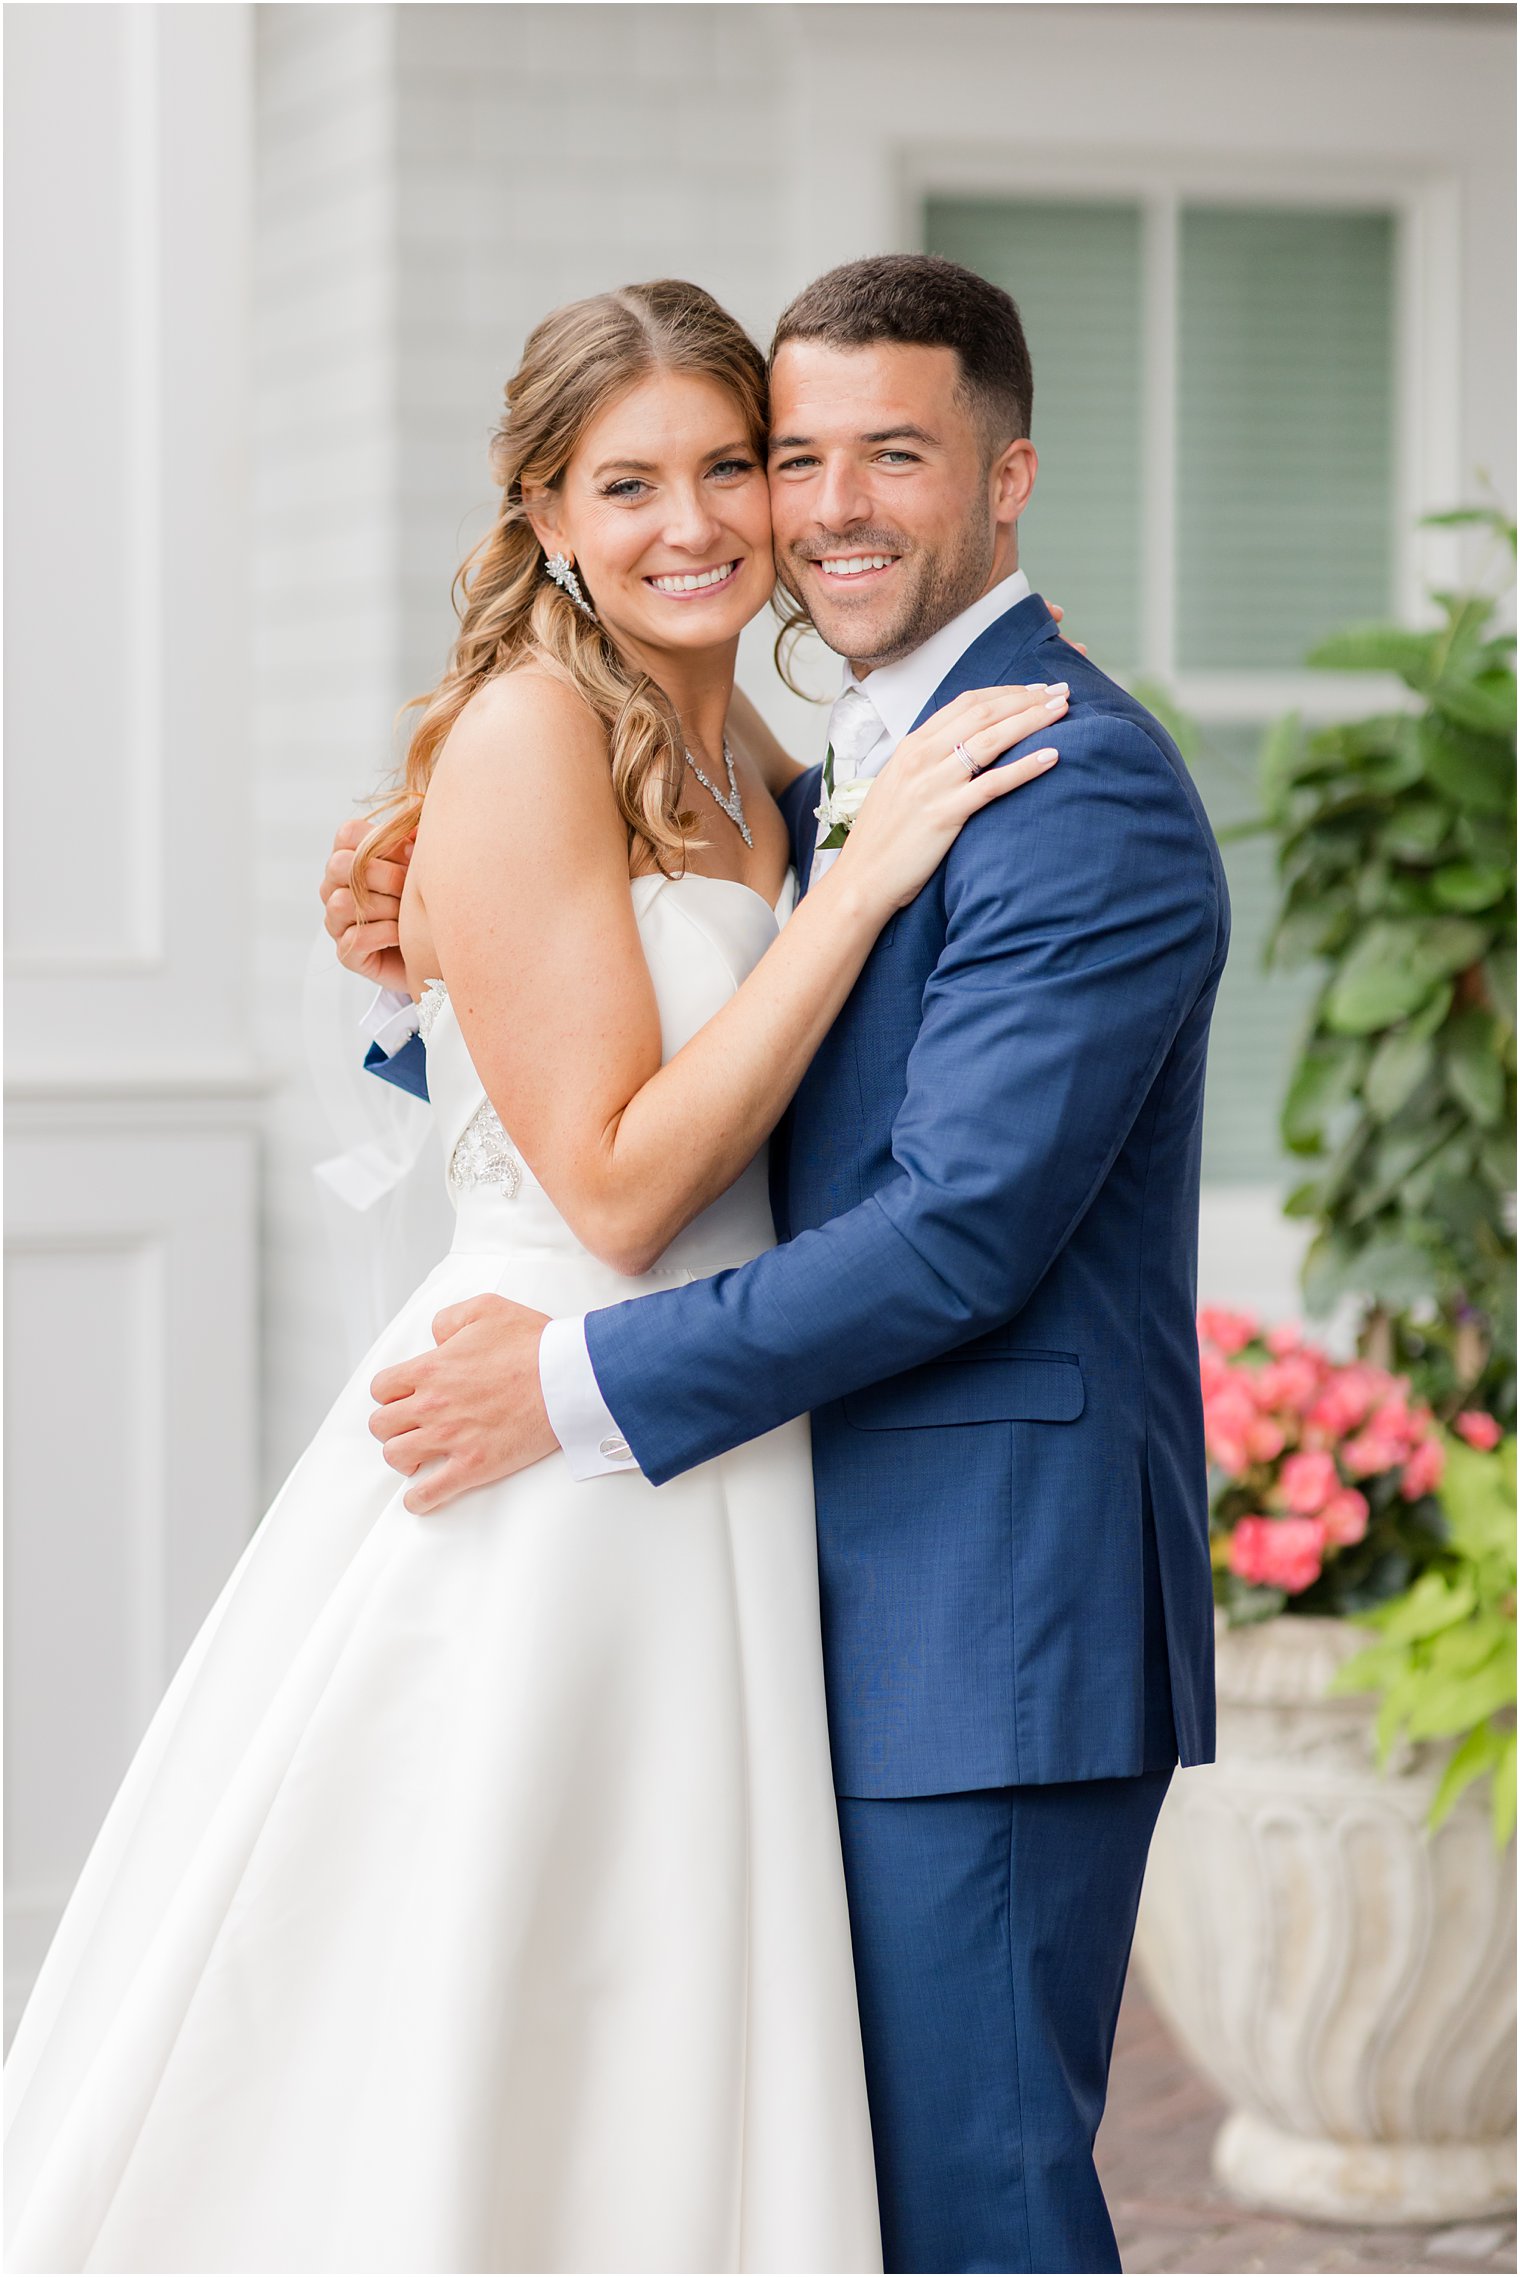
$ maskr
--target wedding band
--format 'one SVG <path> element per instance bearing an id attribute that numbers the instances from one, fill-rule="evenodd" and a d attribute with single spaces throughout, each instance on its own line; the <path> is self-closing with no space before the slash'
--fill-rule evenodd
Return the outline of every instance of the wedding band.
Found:
<path id="1" fill-rule="evenodd" d="M 975 779 L 981 770 L 972 758 L 964 742 L 959 741 L 954 745 L 952 755 L 960 759 L 964 766 L 970 779 Z"/>

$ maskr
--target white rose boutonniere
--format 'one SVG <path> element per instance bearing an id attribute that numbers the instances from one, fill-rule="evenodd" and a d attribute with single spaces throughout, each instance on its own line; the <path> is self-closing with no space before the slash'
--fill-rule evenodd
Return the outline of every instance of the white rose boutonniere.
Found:
<path id="1" fill-rule="evenodd" d="M 834 785 L 826 776 L 824 780 L 822 802 L 815 811 L 815 817 L 826 826 L 819 851 L 827 851 L 842 847 L 874 783 L 874 776 L 851 776 Z"/>

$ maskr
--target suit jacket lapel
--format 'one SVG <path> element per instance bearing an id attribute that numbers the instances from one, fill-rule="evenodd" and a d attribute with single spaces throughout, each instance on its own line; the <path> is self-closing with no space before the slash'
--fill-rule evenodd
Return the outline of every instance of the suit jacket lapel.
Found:
<path id="1" fill-rule="evenodd" d="M 1061 637 L 1057 625 L 1039 595 L 1029 595 L 998 619 L 962 654 L 912 723 L 916 727 L 960 693 L 977 688 L 1010 684 L 1009 668 L 1016 656 Z M 821 766 L 795 778 L 778 800 L 790 831 L 800 894 L 807 890 L 816 848 L 816 809 L 821 795 Z"/>
<path id="2" fill-rule="evenodd" d="M 1059 628 L 1038 594 L 1031 594 L 1002 616 L 966 650 L 934 692 L 913 723 L 915 728 L 960 694 L 973 689 L 1011 684 L 1010 667 L 1015 659 L 1029 650 L 1060 639 Z"/>

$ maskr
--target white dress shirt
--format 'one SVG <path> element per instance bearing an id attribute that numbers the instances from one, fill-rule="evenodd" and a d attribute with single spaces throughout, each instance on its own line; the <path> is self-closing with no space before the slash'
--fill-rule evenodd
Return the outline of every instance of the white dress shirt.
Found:
<path id="1" fill-rule="evenodd" d="M 840 694 L 830 714 L 829 743 L 835 754 L 835 786 L 851 776 L 876 776 L 949 672 L 978 638 L 1032 591 L 1026 574 L 1015 570 L 903 659 L 877 668 L 862 682 L 847 665 Z M 597 1383 L 585 1338 L 584 1316 L 567 1316 L 548 1323 L 539 1347 L 540 1384 L 548 1419 L 576 1479 L 588 1479 L 638 1467 Z M 838 849 L 815 853 L 809 883 L 815 882 L 837 858 Z M 820 821 L 819 839 L 827 833 Z"/>
<path id="2" fill-rule="evenodd" d="M 940 684 L 975 641 L 1032 590 L 1023 571 L 1015 570 L 906 657 L 873 670 L 865 683 L 846 665 L 841 691 L 830 714 L 829 743 L 835 754 L 834 781 L 837 786 L 850 776 L 875 778 L 907 734 Z M 816 882 L 832 865 L 841 849 L 821 850 L 814 857 L 809 883 Z M 820 821 L 819 841 L 828 833 Z"/>
<path id="3" fill-rule="evenodd" d="M 386 1058 L 394 1057 L 418 1030 L 420 1014 L 419 1004 L 406 992 L 377 987 L 375 994 L 359 1021 L 360 1035 L 377 1044 Z"/>

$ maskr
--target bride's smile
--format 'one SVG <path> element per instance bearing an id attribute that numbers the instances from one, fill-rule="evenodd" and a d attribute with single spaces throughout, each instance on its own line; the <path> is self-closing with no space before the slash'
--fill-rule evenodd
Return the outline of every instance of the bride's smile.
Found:
<path id="1" fill-rule="evenodd" d="M 646 580 L 658 591 L 683 600 L 692 595 L 710 595 L 728 584 L 738 573 L 740 565 L 737 561 L 729 561 L 698 572 L 679 571 L 651 576 Z"/>

